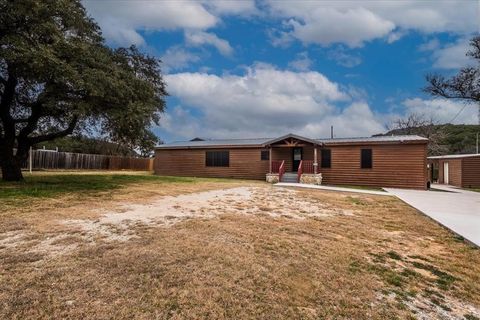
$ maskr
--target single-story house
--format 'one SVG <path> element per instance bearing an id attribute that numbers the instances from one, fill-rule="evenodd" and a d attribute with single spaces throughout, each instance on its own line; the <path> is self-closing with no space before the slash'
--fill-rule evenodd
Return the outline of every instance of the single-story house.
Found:
<path id="1" fill-rule="evenodd" d="M 429 178 L 432 182 L 436 182 L 442 184 L 447 184 L 463 188 L 480 188 L 480 154 L 460 154 L 458 155 L 452 155 L 434 156 L 428 157 L 429 171 Z"/>
<path id="2" fill-rule="evenodd" d="M 271 182 L 282 181 L 337 185 L 353 185 L 425 189 L 427 184 L 427 175 L 426 150 L 428 139 L 414 135 L 392 136 L 383 136 L 360 138 L 313 139 L 292 134 L 276 138 L 236 139 L 210 140 L 198 138 L 188 141 L 168 143 L 156 147 L 155 153 L 154 170 L 156 174 L 176 176 L 217 177 L 252 179 L 266 179 Z"/>

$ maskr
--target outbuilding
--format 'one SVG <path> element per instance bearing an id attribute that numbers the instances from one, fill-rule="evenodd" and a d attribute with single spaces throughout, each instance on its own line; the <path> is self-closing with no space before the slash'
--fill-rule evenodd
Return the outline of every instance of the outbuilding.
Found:
<path id="1" fill-rule="evenodd" d="M 429 171 L 429 180 L 435 183 L 452 185 L 463 188 L 480 188 L 480 154 L 460 154 L 458 155 L 450 155 L 434 156 L 428 157 Z"/>

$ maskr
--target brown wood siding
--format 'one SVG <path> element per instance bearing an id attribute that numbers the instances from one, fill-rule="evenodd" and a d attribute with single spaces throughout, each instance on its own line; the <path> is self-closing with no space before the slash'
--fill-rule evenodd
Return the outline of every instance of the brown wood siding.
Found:
<path id="1" fill-rule="evenodd" d="M 444 163 L 446 162 L 448 163 L 449 179 L 449 185 L 460 187 L 462 186 L 462 159 L 442 159 L 438 161 L 439 165 L 439 183 L 441 184 L 445 184 L 444 173 Z"/>
<path id="2" fill-rule="evenodd" d="M 229 167 L 207 167 L 205 164 L 205 149 L 186 149 L 164 150 L 156 150 L 154 167 L 155 173 L 160 175 L 181 176 L 206 177 L 215 177 L 255 179 L 265 179 L 265 174 L 269 169 L 269 161 L 261 160 L 261 148 L 241 148 L 236 149 L 208 149 L 208 151 L 219 150 L 228 150 L 230 153 Z"/>
<path id="3" fill-rule="evenodd" d="M 327 146 L 331 151 L 332 157 L 331 168 L 318 168 L 324 178 L 323 184 L 346 185 L 355 185 L 395 187 L 425 189 L 427 179 L 426 156 L 426 144 L 384 144 L 380 145 L 343 145 Z M 156 149 L 154 169 L 156 174 L 177 176 L 218 177 L 228 177 L 264 180 L 269 168 L 269 161 L 261 160 L 261 148 L 234 148 L 230 149 L 214 149 L 216 150 L 230 150 L 230 167 L 205 167 L 205 149 Z M 272 148 L 272 160 L 285 160 L 287 172 L 292 170 L 292 148 L 282 147 Z M 362 148 L 371 148 L 373 152 L 373 169 L 360 169 L 360 154 Z M 303 147 L 303 160 L 313 160 L 313 146 Z M 318 161 L 320 161 L 321 148 L 317 146 Z"/>
<path id="4" fill-rule="evenodd" d="M 276 148 L 272 148 L 272 160 L 276 160 L 278 161 L 285 160 L 285 168 L 286 172 L 291 172 L 292 170 L 293 163 L 292 162 L 292 148 L 283 147 L 280 147 Z"/>
<path id="5" fill-rule="evenodd" d="M 395 187 L 425 189 L 427 179 L 426 156 L 426 144 L 397 144 L 393 145 L 383 145 L 331 146 L 326 148 L 331 149 L 331 168 L 319 168 L 319 172 L 323 174 L 323 183 L 333 185 L 359 185 L 385 187 Z M 360 169 L 361 153 L 362 148 L 372 149 L 373 168 L 369 169 Z"/>
<path id="6" fill-rule="evenodd" d="M 462 187 L 471 188 L 475 187 L 476 188 L 480 188 L 480 157 L 472 157 L 470 158 L 463 158 L 462 167 Z"/>

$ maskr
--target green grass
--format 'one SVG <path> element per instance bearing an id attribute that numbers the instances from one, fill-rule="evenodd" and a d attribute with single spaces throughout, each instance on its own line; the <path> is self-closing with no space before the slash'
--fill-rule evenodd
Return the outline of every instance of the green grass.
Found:
<path id="1" fill-rule="evenodd" d="M 434 266 L 428 264 L 424 264 L 416 261 L 413 261 L 413 266 L 419 269 L 423 269 L 431 272 L 431 273 L 437 277 L 435 281 L 438 287 L 443 290 L 448 290 L 452 285 L 456 279 L 456 278 L 448 273 L 445 272 L 440 270 Z"/>
<path id="2" fill-rule="evenodd" d="M 471 191 L 480 192 L 480 188 L 468 188 L 465 190 Z"/>
<path id="3" fill-rule="evenodd" d="M 178 177 L 158 176 L 146 174 L 107 174 L 103 173 L 97 174 L 70 174 L 66 173 L 50 174 L 46 174 L 42 174 L 26 175 L 24 181 L 20 182 L 8 182 L 0 181 L 0 200 L 17 200 L 32 198 L 49 198 L 68 193 L 87 194 L 117 189 L 129 184 L 150 182 L 148 183 L 194 183 L 203 180 L 215 180 L 185 177 Z"/>

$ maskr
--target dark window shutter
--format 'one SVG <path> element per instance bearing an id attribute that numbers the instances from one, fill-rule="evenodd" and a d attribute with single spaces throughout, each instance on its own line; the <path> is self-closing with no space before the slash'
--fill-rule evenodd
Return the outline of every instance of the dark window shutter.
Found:
<path id="1" fill-rule="evenodd" d="M 329 149 L 322 149 L 321 152 L 321 168 L 331 168 L 331 150 Z"/>
<path id="2" fill-rule="evenodd" d="M 372 149 L 361 149 L 361 168 L 363 169 L 367 169 L 372 168 Z"/>
<path id="3" fill-rule="evenodd" d="M 206 163 L 205 161 L 206 166 L 217 167 L 228 167 L 229 165 L 229 151 L 207 151 L 206 154 Z"/>
<path id="4" fill-rule="evenodd" d="M 270 156 L 270 151 L 268 150 L 262 150 L 261 153 L 261 160 L 269 160 Z"/>

